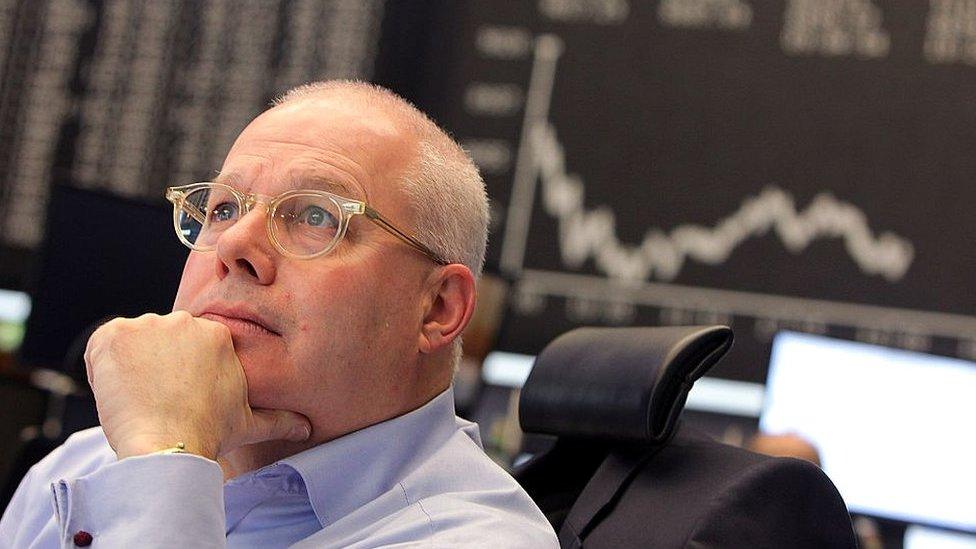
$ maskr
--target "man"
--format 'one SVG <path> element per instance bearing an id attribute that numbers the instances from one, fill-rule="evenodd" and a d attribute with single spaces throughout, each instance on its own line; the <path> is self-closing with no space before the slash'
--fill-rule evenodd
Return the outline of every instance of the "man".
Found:
<path id="1" fill-rule="evenodd" d="M 0 524 L 0 539 L 11 546 L 233 546 L 372 547 L 392 544 L 555 547 L 553 529 L 520 487 L 480 451 L 476 426 L 455 418 L 450 383 L 459 352 L 459 336 L 471 317 L 485 247 L 487 210 L 483 184 L 470 160 L 457 145 L 420 112 L 390 92 L 361 83 L 329 82 L 297 88 L 247 126 L 233 146 L 215 183 L 170 188 L 178 236 L 191 248 L 171 315 L 112 320 L 93 334 L 85 356 L 102 426 L 76 435 L 29 472 Z"/>

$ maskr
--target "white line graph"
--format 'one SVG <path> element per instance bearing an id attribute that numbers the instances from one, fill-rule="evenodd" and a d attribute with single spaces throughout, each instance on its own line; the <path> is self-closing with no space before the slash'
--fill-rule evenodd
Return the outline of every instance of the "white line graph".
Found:
<path id="1" fill-rule="evenodd" d="M 584 204 L 585 188 L 582 178 L 567 171 L 565 151 L 548 116 L 557 62 L 562 50 L 562 42 L 554 35 L 542 35 L 537 38 L 514 177 L 512 194 L 501 255 L 501 269 L 514 274 L 521 273 L 537 182 L 541 181 L 543 209 L 558 220 L 561 258 L 567 267 L 578 268 L 591 257 L 598 269 L 612 279 L 636 283 L 652 278 L 668 281 L 678 276 L 688 258 L 709 265 L 723 264 L 743 241 L 773 232 L 790 252 L 798 254 L 817 239 L 841 238 L 850 257 L 864 274 L 883 276 L 890 281 L 898 281 L 904 276 L 914 260 L 914 248 L 910 241 L 890 232 L 874 235 L 863 212 L 854 205 L 837 199 L 828 192 L 818 194 L 802 212 L 798 210 L 791 194 L 776 187 L 768 187 L 758 195 L 746 198 L 737 210 L 712 227 L 689 224 L 680 225 L 668 231 L 653 229 L 647 231 L 642 242 L 636 246 L 623 243 L 617 238 L 615 214 L 608 206 L 587 210 Z"/>

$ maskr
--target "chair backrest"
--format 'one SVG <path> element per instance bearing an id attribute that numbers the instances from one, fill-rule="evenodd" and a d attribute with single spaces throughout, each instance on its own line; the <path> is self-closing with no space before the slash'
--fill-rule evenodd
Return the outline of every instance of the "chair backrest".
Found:
<path id="1" fill-rule="evenodd" d="M 522 390 L 519 408 L 520 422 L 524 431 L 555 436 L 554 446 L 516 469 L 515 476 L 557 529 L 561 547 L 856 547 L 846 505 L 829 479 L 816 466 L 800 460 L 762 456 L 712 441 L 678 425 L 678 418 L 692 385 L 729 350 L 733 332 L 726 326 L 638 328 L 582 328 L 558 337 L 539 355 Z"/>
<path id="2" fill-rule="evenodd" d="M 579 328 L 558 337 L 539 354 L 520 395 L 519 418 L 524 431 L 574 438 L 588 438 L 622 441 L 659 443 L 670 437 L 691 386 L 725 354 L 732 344 L 732 330 L 725 326 L 689 327 L 621 328 Z"/>
<path id="3" fill-rule="evenodd" d="M 515 476 L 557 529 L 595 471 L 613 449 L 658 447 L 672 436 L 687 395 L 693 384 L 727 352 L 734 338 L 731 329 L 724 326 L 690 326 L 679 327 L 580 328 L 558 337 L 539 354 L 520 395 L 519 420 L 524 432 L 557 436 L 554 447 L 516 469 Z"/>

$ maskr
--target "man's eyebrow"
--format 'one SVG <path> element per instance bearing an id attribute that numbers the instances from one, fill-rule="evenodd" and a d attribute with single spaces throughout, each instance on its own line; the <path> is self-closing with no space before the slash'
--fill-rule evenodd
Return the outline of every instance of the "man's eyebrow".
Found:
<path id="1" fill-rule="evenodd" d="M 218 172 L 218 173 L 215 177 L 211 179 L 211 182 L 218 183 L 226 185 L 237 188 L 241 182 L 241 178 L 240 174 L 234 173 L 222 173 Z"/>
<path id="2" fill-rule="evenodd" d="M 314 190 L 322 190 L 340 195 L 346 198 L 359 199 L 362 193 L 351 189 L 350 187 L 340 182 L 313 174 L 298 173 L 286 177 L 285 182 L 287 190 L 309 189 Z M 219 173 L 211 182 L 228 185 L 237 188 L 242 187 L 242 177 L 236 173 Z"/>
<path id="3" fill-rule="evenodd" d="M 358 198 L 361 193 L 354 191 L 348 186 L 340 182 L 320 176 L 308 174 L 295 174 L 287 178 L 286 182 L 290 189 L 309 189 L 322 190 L 340 195 L 350 198 Z"/>

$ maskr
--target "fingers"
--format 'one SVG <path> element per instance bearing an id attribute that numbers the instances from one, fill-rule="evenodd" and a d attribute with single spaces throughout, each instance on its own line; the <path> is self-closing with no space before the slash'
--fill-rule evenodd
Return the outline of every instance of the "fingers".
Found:
<path id="1" fill-rule="evenodd" d="M 282 410 L 274 410 L 254 409 L 252 417 L 252 425 L 249 433 L 245 435 L 245 444 L 250 444 L 272 440 L 285 440 L 295 442 L 302 442 L 309 438 L 311 431 L 309 420 L 304 415 Z"/>
<path id="2" fill-rule="evenodd" d="M 93 347 L 96 337 L 97 329 L 89 338 L 83 355 L 86 368 L 86 373 L 89 386 L 93 387 L 92 357 Z"/>
<path id="3" fill-rule="evenodd" d="M 106 344 L 122 326 L 126 326 L 134 320 L 122 317 L 107 317 L 98 322 L 98 326 L 92 331 L 88 338 L 83 356 L 85 364 L 88 383 L 94 390 L 94 363 L 100 347 Z M 152 313 L 148 313 L 141 316 L 136 320 L 159 316 Z"/>
<path id="4" fill-rule="evenodd" d="M 183 310 L 165 315 L 147 314 L 134 319 L 115 319 L 98 328 L 88 341 L 85 354 L 87 374 L 95 396 L 104 432 L 118 455 L 137 455 L 158 445 L 158 440 L 183 440 L 195 453 L 220 455 L 245 445 L 274 440 L 301 442 L 309 439 L 311 428 L 308 418 L 294 412 L 267 409 L 253 410 L 247 404 L 247 379 L 243 366 L 235 352 L 230 329 L 223 323 L 195 317 Z"/>

